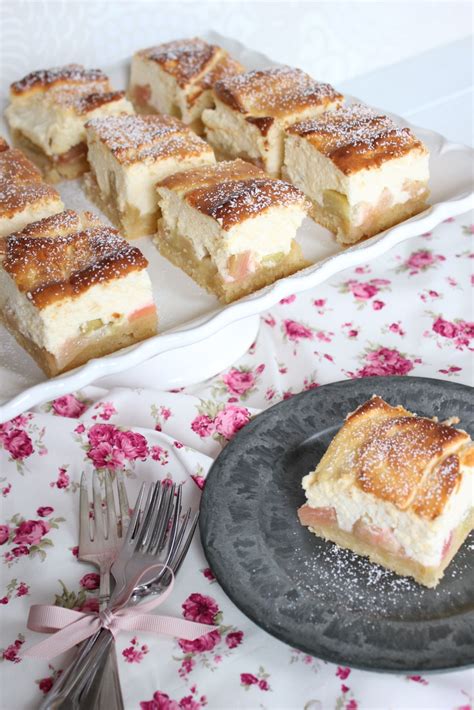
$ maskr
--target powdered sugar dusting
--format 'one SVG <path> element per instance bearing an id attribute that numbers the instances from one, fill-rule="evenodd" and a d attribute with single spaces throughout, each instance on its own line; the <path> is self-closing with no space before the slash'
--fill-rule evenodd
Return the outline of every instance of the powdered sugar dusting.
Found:
<path id="1" fill-rule="evenodd" d="M 208 44 L 208 43 L 198 38 L 178 40 L 166 43 L 140 51 L 138 54 L 161 65 L 162 69 L 175 77 L 179 84 L 183 86 L 206 69 L 215 55 L 222 51 L 217 46 Z"/>
<path id="2" fill-rule="evenodd" d="M 319 117 L 294 124 L 287 129 L 288 133 L 308 138 L 318 149 L 337 163 L 341 169 L 354 167 L 354 160 L 356 166 L 360 166 L 360 156 L 365 156 L 375 162 L 377 158 L 398 157 L 415 148 L 423 148 L 422 144 L 407 127 L 400 127 L 389 117 L 367 106 L 360 104 L 351 104 L 323 114 Z"/>
<path id="3" fill-rule="evenodd" d="M 157 115 L 150 116 L 124 115 L 111 116 L 104 119 L 99 118 L 88 121 L 87 128 L 95 132 L 100 139 L 113 153 L 119 162 L 126 164 L 145 160 L 154 160 L 175 155 L 196 154 L 210 151 L 209 146 L 180 121 L 174 117 Z"/>
<path id="4" fill-rule="evenodd" d="M 421 417 L 408 416 L 391 418 L 373 426 L 361 448 L 357 464 L 357 473 L 358 481 L 364 491 L 374 493 L 379 497 L 393 502 L 403 509 L 415 498 L 415 506 L 421 502 L 416 499 L 416 494 L 423 481 L 426 468 L 433 460 L 441 457 L 444 451 L 456 442 L 460 445 L 468 439 L 467 435 L 455 429 Z M 442 493 L 441 489 L 431 485 L 432 493 L 436 490 L 438 497 Z"/>
<path id="5" fill-rule="evenodd" d="M 124 276 L 132 270 L 141 269 L 147 267 L 147 262 L 138 248 L 134 247 L 121 237 L 117 231 L 107 226 L 93 226 L 65 235 L 61 233 L 61 229 L 74 224 L 74 213 L 66 214 L 57 224 L 59 235 L 51 236 L 53 231 L 52 218 L 46 219 L 45 231 L 49 236 L 28 237 L 24 232 L 13 235 L 7 239 L 6 255 L 3 265 L 16 281 L 17 285 L 37 307 L 41 308 L 59 299 L 74 297 L 95 284 L 113 280 Z"/>
<path id="6" fill-rule="evenodd" d="M 262 70 L 255 70 L 226 78 L 216 83 L 215 90 L 218 97 L 239 110 L 259 116 L 275 116 L 305 108 L 312 105 L 322 105 L 335 101 L 340 101 L 343 97 L 329 84 L 315 81 L 307 74 L 301 70 L 285 66 Z"/>
<path id="7" fill-rule="evenodd" d="M 18 94 L 29 90 L 37 86 L 42 86 L 47 88 L 59 83 L 65 85 L 69 83 L 73 84 L 88 83 L 93 82 L 108 83 L 108 77 L 99 69 L 86 69 L 83 65 L 77 64 L 67 64 L 69 65 L 34 71 L 30 73 L 20 80 L 11 85 L 12 92 Z"/>
<path id="8" fill-rule="evenodd" d="M 244 220 L 258 215 L 273 206 L 286 206 L 298 203 L 303 207 L 305 203 L 304 195 L 292 185 L 284 181 L 265 178 L 256 178 L 244 180 L 229 180 L 210 187 L 199 188 L 187 194 L 186 199 L 192 206 L 217 220 L 224 230 L 228 230 L 234 225 Z"/>
<path id="9" fill-rule="evenodd" d="M 51 185 L 44 183 L 40 172 L 19 150 L 8 148 L 0 153 L 0 215 L 8 217 L 28 206 L 32 206 L 39 203 L 43 204 L 47 200 L 59 202 L 60 198 L 56 190 Z"/>
<path id="10" fill-rule="evenodd" d="M 332 608 L 341 603 L 341 590 L 343 590 L 344 606 L 340 609 L 343 614 L 362 612 L 386 617 L 395 614 L 402 617 L 406 614 L 423 614 L 426 610 L 426 598 L 433 604 L 433 598 L 444 599 L 446 594 L 441 588 L 429 589 L 417 583 L 410 577 L 401 576 L 349 550 L 339 547 L 335 543 L 323 542 L 314 545 L 313 552 L 308 554 L 307 549 L 295 548 L 294 553 L 299 560 L 298 567 L 294 573 L 294 580 L 296 587 L 318 597 L 319 605 L 325 601 Z M 458 556 L 456 565 L 449 566 L 444 574 L 445 578 L 456 577 L 470 570 L 467 558 Z M 468 549 L 472 548 L 472 537 L 466 543 Z"/>

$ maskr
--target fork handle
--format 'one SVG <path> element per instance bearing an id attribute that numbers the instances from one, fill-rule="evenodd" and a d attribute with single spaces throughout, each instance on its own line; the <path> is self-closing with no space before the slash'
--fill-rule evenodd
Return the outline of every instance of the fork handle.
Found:
<path id="1" fill-rule="evenodd" d="M 40 710 L 77 710 L 82 707 L 91 710 L 103 694 L 102 680 L 105 688 L 113 691 L 107 698 L 106 704 L 95 706 L 102 709 L 107 706 L 107 710 L 123 710 L 124 706 L 119 677 L 113 636 L 103 628 L 80 646 L 78 653 L 71 663 L 58 680 L 41 704 Z"/>
<path id="2" fill-rule="evenodd" d="M 104 669 L 102 675 L 99 669 L 94 675 L 83 692 L 81 696 L 80 708 L 86 710 L 109 710 L 112 708 L 119 710 L 124 710 L 124 705 L 117 663 L 116 646 L 114 642 L 109 648 L 108 653 L 105 650 L 102 659 L 105 655 Z"/>
<path id="3" fill-rule="evenodd" d="M 112 560 L 107 560 L 106 562 L 99 565 L 100 582 L 99 589 L 99 610 L 103 611 L 102 610 L 106 608 L 108 603 L 109 603 L 111 591 L 110 582 L 111 576 L 110 572 Z"/>
<path id="4" fill-rule="evenodd" d="M 114 695 L 107 697 L 107 710 L 123 710 L 124 706 L 118 675 L 118 670 L 113 658 L 111 664 L 107 663 L 114 648 L 114 640 L 112 635 L 109 631 L 102 629 L 84 643 L 78 655 L 66 672 L 67 676 L 63 685 L 59 684 L 55 693 L 54 687 L 42 703 L 40 710 L 76 710 L 80 708 L 91 710 L 92 706 L 86 699 L 90 694 L 95 699 L 99 694 L 99 687 L 107 670 L 116 671 L 114 678 L 106 685 L 114 688 Z"/>

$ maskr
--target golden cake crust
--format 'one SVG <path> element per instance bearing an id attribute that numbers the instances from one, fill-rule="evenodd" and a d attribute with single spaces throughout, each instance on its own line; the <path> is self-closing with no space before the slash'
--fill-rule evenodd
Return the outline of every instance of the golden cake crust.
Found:
<path id="1" fill-rule="evenodd" d="M 270 177 L 254 165 L 238 159 L 239 160 L 222 162 L 172 175 L 160 182 L 157 186 L 185 193 L 185 200 L 195 209 L 218 221 L 221 228 L 225 231 L 273 206 L 282 206 L 298 203 L 309 208 L 309 204 L 301 191 L 289 183 Z"/>
<path id="2" fill-rule="evenodd" d="M 250 178 L 266 178 L 264 171 L 252 164 L 240 159 L 232 161 L 223 161 L 216 164 L 181 172 L 168 176 L 157 185 L 180 192 L 185 192 L 200 188 L 210 187 L 229 180 L 244 180 Z"/>
<path id="3" fill-rule="evenodd" d="M 212 69 L 205 73 L 203 77 L 197 82 L 203 91 L 204 90 L 211 89 L 216 82 L 236 75 L 244 72 L 244 67 L 239 62 L 228 55 L 221 49 L 222 56 Z"/>
<path id="4" fill-rule="evenodd" d="M 146 268 L 148 263 L 141 251 L 124 240 L 117 231 L 104 225 L 83 227 L 81 219 L 81 230 L 75 231 L 74 215 L 68 212 L 62 218 L 58 216 L 42 220 L 44 229 L 48 236 L 39 236 L 38 229 L 33 237 L 31 233 L 32 227 L 27 228 L 26 234 L 19 232 L 10 236 L 6 241 L 6 251 L 3 267 L 15 281 L 19 290 L 26 293 L 35 306 L 41 309 L 59 300 L 77 297 L 94 285 L 99 283 L 121 278 L 130 272 Z M 84 219 L 85 225 L 95 222 L 87 214 Z M 55 218 L 59 233 L 53 237 Z"/>
<path id="5" fill-rule="evenodd" d="M 168 157 L 184 158 L 207 152 L 212 153 L 212 149 L 180 120 L 171 116 L 159 115 L 119 115 L 105 118 L 93 119 L 86 124 L 86 128 L 92 130 L 107 147 L 121 164 L 125 165 L 143 161 L 147 162 L 164 159 Z"/>
<path id="6" fill-rule="evenodd" d="M 343 100 L 343 96 L 328 84 L 315 81 L 307 74 L 301 70 L 289 67 L 280 67 L 263 70 L 256 70 L 225 78 L 214 85 L 214 91 L 217 98 L 235 110 L 241 113 L 248 113 L 255 117 L 267 117 L 264 128 L 268 129 L 269 118 L 280 118 L 313 106 L 324 106 L 330 103 Z"/>
<path id="7" fill-rule="evenodd" d="M 10 218 L 27 207 L 60 200 L 58 192 L 50 185 L 44 182 L 40 171 L 17 148 L 8 148 L 0 152 L 0 217 Z"/>
<path id="8" fill-rule="evenodd" d="M 86 69 L 83 65 L 77 64 L 70 64 L 62 66 L 46 69 L 37 70 L 28 74 L 20 80 L 11 84 L 10 88 L 12 96 L 18 96 L 37 91 L 46 91 L 54 87 L 67 86 L 86 84 L 102 85 L 105 91 L 109 84 L 109 78 L 99 69 Z"/>
<path id="9" fill-rule="evenodd" d="M 177 40 L 138 51 L 136 55 L 149 60 L 155 62 L 167 73 L 174 77 L 179 86 L 183 88 L 209 70 L 213 64 L 224 52 L 218 46 L 209 44 L 198 37 L 189 39 Z"/>
<path id="10" fill-rule="evenodd" d="M 21 151 L 15 148 L 7 148 L 7 149 L 0 152 L 0 180 L 4 181 L 20 183 L 31 182 L 42 182 L 42 177 L 41 171 L 30 161 L 26 157 Z"/>
<path id="11" fill-rule="evenodd" d="M 410 510 L 418 516 L 433 520 L 442 513 L 451 495 L 460 483 L 463 474 L 461 465 L 466 459 L 466 451 L 471 449 L 469 435 L 465 432 L 427 418 L 417 416 L 400 406 L 392 407 L 378 396 L 374 396 L 346 418 L 346 422 L 333 440 L 318 467 L 318 475 L 351 479 L 354 485 L 382 500 L 391 502 L 401 510 Z M 352 471 L 339 469 L 343 458 L 353 451 Z"/>
<path id="12" fill-rule="evenodd" d="M 274 206 L 283 206 L 298 203 L 306 203 L 304 195 L 295 187 L 289 183 L 271 178 L 252 178 L 243 180 L 231 180 L 222 182 L 209 187 L 204 187 L 193 190 L 186 195 L 186 201 L 194 208 L 218 221 L 221 227 L 225 231 L 242 222 L 257 215 Z"/>
<path id="13" fill-rule="evenodd" d="M 422 142 L 414 135 L 408 127 L 400 127 L 393 120 L 369 107 L 361 104 L 351 104 L 323 114 L 317 118 L 298 122 L 285 129 L 289 135 L 297 135 L 309 141 L 317 150 L 328 158 L 346 175 L 365 169 L 376 168 L 386 161 L 404 156 L 414 150 L 426 153 L 426 149 Z"/>

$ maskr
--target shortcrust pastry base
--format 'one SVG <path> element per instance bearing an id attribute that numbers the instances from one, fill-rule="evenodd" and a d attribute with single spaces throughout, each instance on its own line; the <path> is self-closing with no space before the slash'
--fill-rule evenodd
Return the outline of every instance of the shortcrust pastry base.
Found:
<path id="1" fill-rule="evenodd" d="M 18 130 L 12 130 L 12 140 L 15 146 L 19 148 L 41 171 L 46 181 L 53 184 L 65 179 L 76 179 L 89 169 L 89 165 L 87 159 L 87 151 L 73 159 L 63 163 L 48 156 L 41 148 L 37 146 Z"/>
<path id="2" fill-rule="evenodd" d="M 317 202 L 312 201 L 310 215 L 315 221 L 335 234 L 338 242 L 344 245 L 348 245 L 378 234 L 391 227 L 427 209 L 427 200 L 430 191 L 425 190 L 422 194 L 403 203 L 396 204 L 390 207 L 379 210 L 373 210 L 367 220 L 361 224 L 353 227 L 347 224 L 345 219 L 320 206 Z"/>
<path id="3" fill-rule="evenodd" d="M 326 525 L 308 526 L 309 530 L 318 536 L 336 544 L 340 547 L 350 550 L 361 556 L 368 557 L 371 562 L 379 564 L 401 576 L 407 576 L 411 577 L 420 584 L 430 588 L 435 588 L 443 576 L 444 572 L 472 530 L 474 522 L 474 514 L 466 518 L 454 532 L 449 554 L 444 558 L 439 566 L 433 567 L 427 567 L 412 559 L 400 556 L 373 546 L 366 541 L 361 540 L 351 532 L 344 531 L 335 525 L 325 526 Z"/>
<path id="4" fill-rule="evenodd" d="M 159 211 L 148 213 L 144 215 L 131 205 L 127 205 L 125 211 L 118 210 L 117 201 L 117 195 L 113 193 L 108 196 L 102 195 L 93 171 L 84 174 L 84 189 L 87 195 L 101 210 L 121 233 L 125 237 L 130 240 L 154 234 L 156 231 L 156 227 Z"/>
<path id="5" fill-rule="evenodd" d="M 169 234 L 160 219 L 158 223 L 158 230 L 154 241 L 162 256 L 181 269 L 197 283 L 211 294 L 215 295 L 224 303 L 229 303 L 273 283 L 279 279 L 292 274 L 308 266 L 309 262 L 304 258 L 298 243 L 293 240 L 290 252 L 275 265 L 261 268 L 254 273 L 237 282 L 224 282 L 210 258 L 199 259 L 196 255 L 191 243 L 184 237 Z"/>
<path id="6" fill-rule="evenodd" d="M 68 358 L 66 362 L 61 362 L 44 348 L 40 347 L 18 329 L 15 319 L 4 312 L 1 320 L 16 340 L 33 358 L 48 377 L 52 377 L 75 368 L 94 358 L 101 357 L 151 337 L 157 333 L 157 318 L 156 313 L 137 318 L 133 322 L 127 321 L 121 325 L 112 325 L 113 331 L 107 334 L 84 335 L 81 347 L 76 349 L 72 356 Z"/>

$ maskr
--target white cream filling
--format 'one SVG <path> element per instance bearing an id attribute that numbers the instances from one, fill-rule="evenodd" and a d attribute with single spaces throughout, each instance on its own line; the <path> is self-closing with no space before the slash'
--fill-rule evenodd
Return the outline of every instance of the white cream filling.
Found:
<path id="1" fill-rule="evenodd" d="M 146 161 L 129 164 L 121 164 L 101 141 L 95 135 L 93 130 L 88 130 L 88 159 L 93 169 L 102 195 L 106 198 L 112 195 L 117 195 L 117 205 L 120 211 L 124 212 L 127 206 L 134 206 L 142 216 L 157 211 L 157 204 L 156 183 L 168 176 L 185 170 L 215 163 L 215 158 L 211 149 L 204 145 L 202 154 L 180 158 L 171 156 L 155 160 Z"/>
<path id="2" fill-rule="evenodd" d="M 408 182 L 418 181 L 424 184 L 429 180 L 429 155 L 423 151 L 415 150 L 401 157 L 386 161 L 379 167 L 364 169 L 348 175 L 339 170 L 330 159 L 316 150 L 308 140 L 299 136 L 287 135 L 285 141 L 284 172 L 288 179 L 305 193 L 313 201 L 323 207 L 323 194 L 325 190 L 334 190 L 346 196 L 352 212 L 351 220 L 357 224 L 358 218 L 363 219 L 364 209 L 358 209 L 359 203 L 376 204 L 386 188 L 391 192 L 393 205 L 403 203 L 414 197 L 409 190 Z"/>
<path id="3" fill-rule="evenodd" d="M 106 325 L 110 323 L 120 323 L 135 311 L 153 303 L 152 289 L 150 279 L 146 270 L 134 271 L 119 279 L 91 286 L 87 291 L 76 298 L 69 298 L 57 301 L 41 309 L 36 308 L 25 293 L 19 291 L 9 274 L 0 268 L 0 310 L 12 313 L 21 332 L 38 346 L 45 349 L 53 355 L 60 356 L 63 348 L 70 339 L 79 338 L 83 333 L 81 326 L 99 318 Z M 120 320 L 113 316 L 120 313 Z"/>
<path id="4" fill-rule="evenodd" d="M 280 253 L 288 254 L 298 228 L 306 215 L 305 210 L 298 204 L 283 206 L 276 205 L 267 209 L 259 215 L 247 219 L 226 231 L 222 230 L 217 220 L 201 213 L 192 207 L 178 194 L 165 188 L 158 188 L 160 207 L 166 227 L 170 234 L 176 233 L 190 241 L 197 256 L 201 259 L 209 255 L 224 279 L 229 280 L 228 258 L 251 250 L 257 263 L 266 257 Z"/>
<path id="5" fill-rule="evenodd" d="M 134 113 L 133 107 L 129 101 L 124 98 L 110 102 L 84 114 L 78 114 L 71 108 L 65 107 L 54 103 L 52 99 L 42 92 L 37 92 L 30 96 L 14 99 L 5 112 L 6 116 L 11 128 L 18 130 L 31 141 L 42 149 L 49 156 L 60 155 L 85 140 L 85 123 L 92 118 L 123 113 Z"/>
<path id="6" fill-rule="evenodd" d="M 130 87 L 132 95 L 135 86 L 149 87 L 150 94 L 147 103 L 159 112 L 177 116 L 185 123 L 189 125 L 199 120 L 203 111 L 213 105 L 213 98 L 211 89 L 204 89 L 195 100 L 191 100 L 196 91 L 194 86 L 190 84 L 185 88 L 180 87 L 174 77 L 164 72 L 157 63 L 135 55 L 132 60 Z"/>
<path id="7" fill-rule="evenodd" d="M 156 62 L 149 60 L 137 55 L 132 58 L 130 84 L 130 91 L 133 97 L 134 87 L 149 87 L 150 93 L 147 103 L 159 112 L 176 116 L 178 86 L 176 80 L 171 75 L 164 72 Z"/>
<path id="8" fill-rule="evenodd" d="M 253 160 L 262 159 L 265 170 L 272 176 L 279 177 L 283 161 L 283 150 L 284 128 L 291 123 L 319 115 L 325 111 L 337 107 L 336 103 L 323 107 L 309 107 L 295 114 L 275 119 L 267 134 L 263 136 L 257 126 L 247 121 L 245 115 L 231 108 L 216 98 L 215 108 L 205 110 L 202 115 L 202 120 L 205 125 L 205 131 L 208 141 L 217 149 L 230 156 L 235 157 L 247 156 Z"/>
<path id="9" fill-rule="evenodd" d="M 258 159 L 264 151 L 263 139 L 257 127 L 245 120 L 244 114 L 234 111 L 217 99 L 215 108 L 203 111 L 202 119 L 205 126 L 205 131 L 209 142 L 230 155 L 236 155 L 240 152 L 247 154 L 250 158 Z"/>
<path id="10" fill-rule="evenodd" d="M 29 206 L 22 210 L 16 213 L 11 217 L 0 217 L 0 237 L 6 236 L 14 232 L 22 230 L 25 226 L 31 223 L 61 212 L 64 210 L 64 206 L 59 196 L 56 200 L 51 199 L 44 203 Z"/>
<path id="11" fill-rule="evenodd" d="M 354 524 L 361 518 L 369 524 L 385 530 L 389 529 L 397 541 L 404 549 L 407 556 L 426 566 L 436 566 L 440 564 L 444 544 L 452 531 L 462 522 L 472 509 L 474 492 L 474 477 L 471 472 L 465 470 L 458 490 L 451 496 L 441 515 L 431 521 L 421 517 L 410 511 L 402 511 L 391 503 L 377 498 L 372 494 L 366 493 L 348 479 L 328 480 L 319 480 L 315 471 L 302 478 L 302 485 L 306 492 L 307 502 L 310 507 L 331 507 L 335 509 L 339 528 L 351 533 Z"/>

